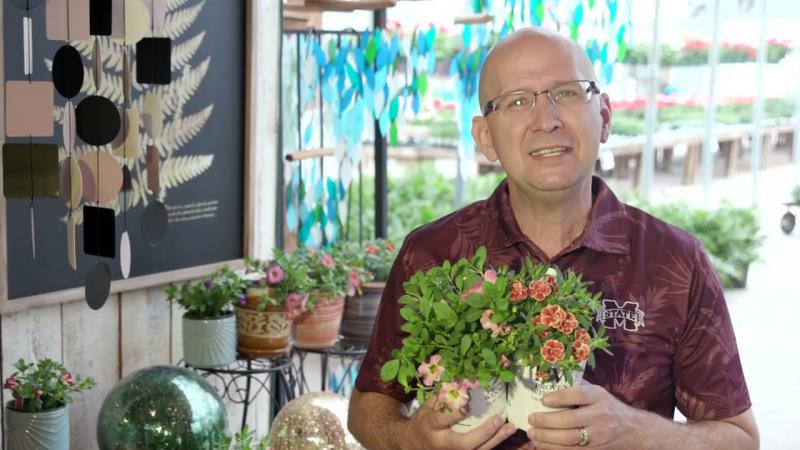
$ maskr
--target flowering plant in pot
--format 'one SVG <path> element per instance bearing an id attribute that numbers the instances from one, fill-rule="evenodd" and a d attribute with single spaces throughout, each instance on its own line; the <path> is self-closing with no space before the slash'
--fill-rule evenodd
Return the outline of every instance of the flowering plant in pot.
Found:
<path id="1" fill-rule="evenodd" d="M 5 417 L 5 434 L 9 449 L 34 448 L 34 445 L 45 445 L 49 448 L 67 449 L 69 445 L 69 419 L 67 405 L 72 401 L 71 394 L 92 388 L 97 384 L 91 377 L 84 378 L 69 371 L 61 364 L 46 357 L 37 363 L 29 363 L 20 358 L 14 365 L 15 371 L 5 381 L 4 388 L 10 390 L 13 399 L 6 404 Z"/>
<path id="2" fill-rule="evenodd" d="M 167 299 L 183 307 L 186 311 L 183 316 L 182 327 L 184 363 L 196 367 L 216 367 L 228 365 L 236 359 L 236 323 L 231 306 L 234 301 L 239 301 L 243 298 L 247 281 L 227 267 L 222 267 L 206 279 L 186 282 L 179 286 L 171 284 L 166 288 Z"/>
<path id="3" fill-rule="evenodd" d="M 586 289 L 590 283 L 582 281 L 581 276 L 571 271 L 563 272 L 543 264 L 534 264 L 526 258 L 523 268 L 510 283 L 512 310 L 517 319 L 508 338 L 513 350 L 513 363 L 515 367 L 515 380 L 509 385 L 508 408 L 508 419 L 522 429 L 528 429 L 527 417 L 531 412 L 553 410 L 541 405 L 541 398 L 549 392 L 566 388 L 580 381 L 586 364 L 594 368 L 594 350 L 599 349 L 608 352 L 608 345 L 602 324 L 597 330 L 592 324 L 596 313 L 601 307 L 600 293 L 592 294 Z"/>
<path id="4" fill-rule="evenodd" d="M 393 350 L 392 358 L 383 365 L 380 376 L 385 381 L 395 380 L 408 392 L 415 392 L 417 401 L 423 403 L 433 396 L 437 396 L 439 408 L 454 410 L 469 407 L 470 416 L 452 427 L 456 431 L 467 431 L 497 414 L 505 416 L 506 382 L 514 380 L 511 364 L 514 352 L 514 341 L 509 339 L 514 318 L 509 285 L 514 274 L 505 267 L 493 269 L 485 267 L 486 251 L 482 246 L 471 259 L 463 258 L 452 264 L 448 260 L 439 266 L 414 274 L 404 285 L 405 295 L 398 300 L 403 305 L 399 312 L 405 321 L 402 330 L 408 334 L 401 348 Z"/>
<path id="5" fill-rule="evenodd" d="M 349 342 L 362 345 L 366 344 L 370 337 L 380 301 L 389 273 L 397 253 L 397 249 L 391 242 L 381 239 L 376 239 L 363 244 L 344 242 L 338 245 L 336 249 L 342 260 L 351 269 L 350 278 L 364 283 L 357 287 L 357 295 L 349 295 L 345 305 L 341 330 L 342 336 Z"/>
<path id="6" fill-rule="evenodd" d="M 295 346 L 302 348 L 318 349 L 332 347 L 338 338 L 344 306 L 344 298 L 347 293 L 354 293 L 361 282 L 360 278 L 354 276 L 355 272 L 346 264 L 340 253 L 327 250 L 323 248 L 307 247 L 300 247 L 295 252 L 308 269 L 309 276 L 314 284 L 306 302 L 300 306 L 300 314 L 292 325 L 292 334 Z"/>
<path id="7" fill-rule="evenodd" d="M 249 282 L 244 299 L 236 306 L 239 352 L 251 358 L 264 357 L 272 358 L 286 355 L 290 348 L 290 337 L 291 323 L 305 310 L 309 295 L 315 284 L 309 274 L 309 268 L 299 254 L 285 252 L 280 249 L 274 249 L 272 260 L 264 260 L 246 259 L 247 268 L 241 276 Z"/>

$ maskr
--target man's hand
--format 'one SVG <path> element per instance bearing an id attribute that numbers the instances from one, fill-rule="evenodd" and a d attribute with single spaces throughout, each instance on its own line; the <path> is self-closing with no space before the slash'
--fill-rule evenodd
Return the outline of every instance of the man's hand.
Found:
<path id="1" fill-rule="evenodd" d="M 536 449 L 560 449 L 577 446 L 581 439 L 581 427 L 588 433 L 587 447 L 614 448 L 627 448 L 633 439 L 635 428 L 631 416 L 635 412 L 633 408 L 621 402 L 600 386 L 585 383 L 581 385 L 548 394 L 543 400 L 545 406 L 561 408 L 578 407 L 556 412 L 536 413 L 529 415 L 529 423 L 533 426 L 526 432 Z"/>
<path id="2" fill-rule="evenodd" d="M 460 411 L 447 412 L 440 409 L 436 398 L 432 397 L 409 418 L 408 427 L 405 433 L 408 439 L 408 448 L 419 449 L 457 449 L 470 450 L 475 449 L 486 450 L 494 448 L 514 433 L 517 429 L 513 424 L 504 422 L 500 417 L 495 417 L 471 431 L 464 433 L 452 431 L 449 427 L 467 417 L 466 412 Z"/>

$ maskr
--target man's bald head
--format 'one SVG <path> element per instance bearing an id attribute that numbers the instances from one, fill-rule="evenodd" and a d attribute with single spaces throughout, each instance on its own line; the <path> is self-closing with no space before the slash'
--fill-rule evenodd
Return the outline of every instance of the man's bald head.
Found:
<path id="1" fill-rule="evenodd" d="M 481 107 L 489 100 L 501 94 L 500 90 L 504 88 L 498 84 L 499 75 L 503 72 L 508 61 L 518 60 L 521 55 L 528 56 L 553 51 L 561 53 L 572 63 L 580 79 L 596 81 L 596 79 L 592 65 L 583 49 L 576 43 L 554 32 L 538 28 L 523 28 L 512 33 L 498 43 L 490 52 L 481 71 L 479 85 L 479 99 Z"/>

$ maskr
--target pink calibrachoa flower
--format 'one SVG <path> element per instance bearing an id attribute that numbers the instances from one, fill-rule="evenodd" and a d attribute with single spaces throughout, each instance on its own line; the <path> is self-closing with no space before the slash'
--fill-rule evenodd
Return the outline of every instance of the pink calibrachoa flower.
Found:
<path id="1" fill-rule="evenodd" d="M 348 291 L 347 295 L 351 297 L 355 295 L 357 289 L 362 285 L 362 281 L 359 275 L 356 271 L 350 271 L 348 274 Z"/>
<path id="2" fill-rule="evenodd" d="M 453 410 L 458 410 L 466 406 L 469 400 L 468 388 L 463 384 L 453 381 L 455 382 L 445 382 L 442 386 L 442 388 L 439 394 L 439 400 L 449 407 Z"/>
<path id="3" fill-rule="evenodd" d="M 570 334 L 574 329 L 578 327 L 579 323 L 573 313 L 567 313 L 565 318 L 562 322 L 558 328 L 558 330 L 565 334 Z"/>
<path id="4" fill-rule="evenodd" d="M 510 333 L 512 329 L 510 325 L 506 324 L 502 326 L 500 326 L 490 320 L 493 313 L 489 308 L 482 313 L 480 320 L 481 325 L 483 329 L 488 329 L 492 331 L 492 337 L 495 338 L 502 335 L 506 335 Z"/>
<path id="5" fill-rule="evenodd" d="M 587 360 L 590 352 L 590 348 L 588 344 L 580 341 L 573 342 L 572 349 L 573 349 L 572 358 L 578 361 L 582 362 Z"/>
<path id="6" fill-rule="evenodd" d="M 529 296 L 539 302 L 544 301 L 548 295 L 552 294 L 552 290 L 549 284 L 543 279 L 534 282 L 530 284 L 528 290 Z"/>
<path id="7" fill-rule="evenodd" d="M 16 380 L 15 375 L 10 375 L 6 380 L 4 386 L 5 389 L 13 390 L 17 388 L 18 384 Z"/>
<path id="8" fill-rule="evenodd" d="M 439 364 L 443 356 L 437 354 L 430 357 L 428 362 L 420 364 L 418 368 L 418 374 L 425 386 L 432 386 L 441 379 L 443 372 L 444 374 L 445 367 Z"/>
<path id="9" fill-rule="evenodd" d="M 481 283 L 478 283 L 465 291 L 461 294 L 460 299 L 462 303 L 466 303 L 467 298 L 471 295 L 474 294 L 479 294 L 483 293 L 483 288 Z"/>
<path id="10" fill-rule="evenodd" d="M 587 344 L 585 345 L 589 345 L 591 341 L 591 338 L 587 330 L 586 330 L 582 328 L 578 328 L 575 332 L 575 338 L 576 342 L 581 342 Z"/>
<path id="11" fill-rule="evenodd" d="M 480 384 L 479 380 L 475 379 L 471 380 L 466 379 L 462 379 L 461 381 L 460 379 L 460 384 L 468 389 L 475 389 L 480 388 Z"/>
<path id="12" fill-rule="evenodd" d="M 284 270 L 278 265 L 273 265 L 267 270 L 266 277 L 268 283 L 272 285 L 278 284 L 284 280 L 285 276 Z"/>
<path id="13" fill-rule="evenodd" d="M 73 386 L 74 384 L 74 380 L 73 376 L 71 372 L 67 372 L 62 376 L 61 380 L 68 386 Z"/>
<path id="14" fill-rule="evenodd" d="M 522 301 L 526 299 L 528 295 L 527 289 L 518 279 L 512 282 L 510 290 L 512 304 L 513 303 L 517 303 Z"/>
<path id="15" fill-rule="evenodd" d="M 367 244 L 365 248 L 365 252 L 368 254 L 376 255 L 380 252 L 379 248 L 371 244 Z"/>
<path id="16" fill-rule="evenodd" d="M 554 328 L 558 328 L 563 321 L 567 317 L 567 313 L 558 305 L 548 305 L 541 311 L 542 323 L 547 326 L 551 326 Z"/>
<path id="17" fill-rule="evenodd" d="M 326 255 L 321 256 L 320 263 L 323 265 L 327 267 L 332 269 L 336 267 L 336 263 L 334 259 L 331 255 Z"/>
<path id="18" fill-rule="evenodd" d="M 511 363 L 511 361 L 503 354 L 501 354 L 499 360 L 499 365 L 504 368 L 506 368 L 510 367 Z"/>
<path id="19" fill-rule="evenodd" d="M 483 279 L 484 280 L 488 282 L 493 284 L 496 282 L 497 276 L 497 272 L 494 270 L 489 269 L 485 271 L 482 277 Z"/>
<path id="20" fill-rule="evenodd" d="M 540 353 L 544 359 L 552 364 L 563 359 L 565 352 L 565 348 L 564 344 L 559 341 L 550 339 L 546 341 L 541 348 Z"/>

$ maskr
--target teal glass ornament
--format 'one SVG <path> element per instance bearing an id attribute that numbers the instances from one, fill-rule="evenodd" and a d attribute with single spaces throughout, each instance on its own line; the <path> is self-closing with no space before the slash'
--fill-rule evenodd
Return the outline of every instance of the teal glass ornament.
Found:
<path id="1" fill-rule="evenodd" d="M 176 449 L 217 449 L 227 430 L 227 417 L 224 405 L 212 387 L 202 378 L 191 370 L 173 366 L 154 366 L 142 369 L 123 378 L 109 393 L 104 401 L 99 414 L 97 429 L 98 444 L 100 449 Z"/>

